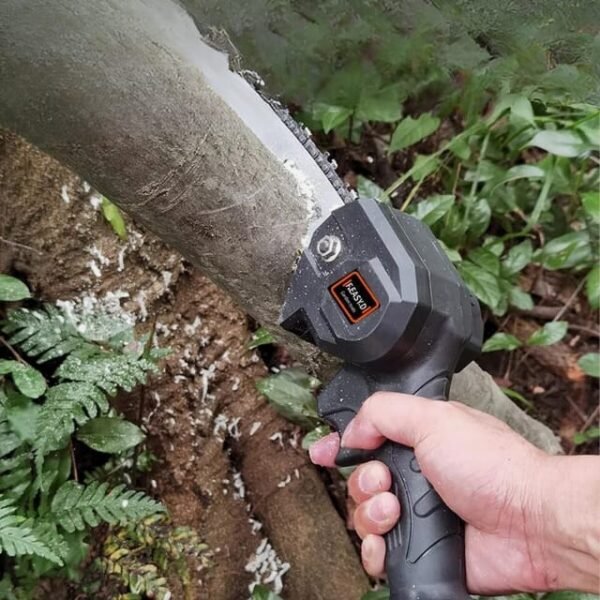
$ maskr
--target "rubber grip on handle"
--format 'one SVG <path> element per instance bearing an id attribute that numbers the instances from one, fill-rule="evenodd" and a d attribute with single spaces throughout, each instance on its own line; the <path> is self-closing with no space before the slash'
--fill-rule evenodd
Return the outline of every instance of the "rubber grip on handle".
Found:
<path id="1" fill-rule="evenodd" d="M 392 442 L 387 442 L 376 451 L 342 450 L 339 458 L 347 465 L 349 456 L 381 460 L 389 467 L 392 477 L 392 491 L 399 499 L 401 506 L 401 517 L 398 523 L 386 536 L 386 567 L 391 600 L 466 600 L 470 598 L 466 588 L 463 522 L 444 503 L 423 475 L 412 449 Z M 364 372 L 354 367 L 344 367 L 319 396 L 318 404 L 319 412 L 341 435 L 348 423 L 358 411 L 363 401 L 375 391 L 402 391 L 388 381 L 384 383 L 366 376 Z M 432 379 L 424 386 L 411 387 L 411 392 L 432 398 L 444 399 L 449 379 L 440 377 Z"/>

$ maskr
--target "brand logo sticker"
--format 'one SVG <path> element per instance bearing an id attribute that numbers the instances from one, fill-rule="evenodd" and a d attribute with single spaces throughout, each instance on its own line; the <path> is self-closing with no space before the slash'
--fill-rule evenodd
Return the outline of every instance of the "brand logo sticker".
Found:
<path id="1" fill-rule="evenodd" d="M 359 272 L 355 270 L 345 276 L 330 286 L 329 290 L 338 305 L 342 310 L 347 319 L 354 325 L 375 311 L 380 307 L 380 303 L 373 292 Z"/>

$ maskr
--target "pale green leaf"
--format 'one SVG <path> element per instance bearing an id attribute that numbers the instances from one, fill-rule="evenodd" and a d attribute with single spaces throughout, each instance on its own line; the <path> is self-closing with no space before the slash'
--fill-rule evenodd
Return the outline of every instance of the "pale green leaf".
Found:
<path id="1" fill-rule="evenodd" d="M 501 387 L 501 389 L 505 395 L 514 400 L 520 403 L 527 408 L 531 409 L 534 406 L 533 403 L 526 398 L 520 393 L 515 390 L 509 388 Z"/>
<path id="2" fill-rule="evenodd" d="M 438 128 L 440 124 L 440 119 L 428 113 L 424 113 L 415 119 L 409 116 L 402 120 L 396 128 L 392 136 L 389 149 L 390 152 L 401 150 L 414 144 L 434 133 Z"/>
<path id="3" fill-rule="evenodd" d="M 565 269 L 571 268 L 580 264 L 584 264 L 592 258 L 590 240 L 588 233 L 584 231 L 574 231 L 551 240 L 542 248 L 541 252 L 536 253 L 536 257 L 544 267 L 550 270 Z"/>
<path id="4" fill-rule="evenodd" d="M 124 219 L 118 207 L 105 197 L 103 197 L 101 206 L 102 212 L 104 217 L 111 226 L 114 232 L 123 240 L 127 240 L 127 231 Z"/>
<path id="5" fill-rule="evenodd" d="M 417 154 L 412 170 L 411 178 L 416 182 L 429 176 L 439 168 L 441 164 L 440 160 L 435 155 L 425 155 Z"/>
<path id="6" fill-rule="evenodd" d="M 32 442 L 36 439 L 36 422 L 41 406 L 35 403 L 29 398 L 23 395 L 17 394 L 12 394 L 7 400 L 5 404 L 5 415 L 13 431 L 23 440 Z"/>
<path id="7" fill-rule="evenodd" d="M 91 448 L 100 452 L 115 454 L 136 446 L 144 440 L 145 436 L 139 427 L 132 423 L 123 419 L 116 417 L 98 417 L 90 420 L 77 430 L 76 435 L 77 439 Z"/>
<path id="8" fill-rule="evenodd" d="M 600 378 L 600 353 L 587 353 L 578 360 L 578 364 L 584 372 L 588 375 L 593 377 Z"/>
<path id="9" fill-rule="evenodd" d="M 592 441 L 600 438 L 600 428 L 596 426 L 588 428 L 586 431 L 576 433 L 573 437 L 573 441 L 575 445 L 578 445 Z"/>
<path id="10" fill-rule="evenodd" d="M 389 600 L 390 596 L 390 590 L 386 587 L 377 590 L 373 590 L 368 592 L 362 596 L 361 600 Z"/>
<path id="11" fill-rule="evenodd" d="M 251 600 L 282 600 L 280 596 L 271 591 L 267 586 L 261 585 L 256 585 L 252 591 Z"/>
<path id="12" fill-rule="evenodd" d="M 248 349 L 255 349 L 261 346 L 275 343 L 272 333 L 267 329 L 263 327 L 259 327 L 252 335 L 250 340 L 248 344 Z"/>
<path id="13" fill-rule="evenodd" d="M 38 398 L 43 395 L 47 387 L 46 382 L 42 374 L 34 368 L 29 365 L 24 364 L 20 364 L 12 369 L 12 377 L 16 387 L 21 393 L 30 398 Z"/>
<path id="14" fill-rule="evenodd" d="M 580 135 L 570 130 L 544 130 L 538 132 L 527 145 L 540 148 L 554 155 L 574 158 L 578 156 L 589 149 L 589 144 L 584 141 Z"/>
<path id="15" fill-rule="evenodd" d="M 483 198 L 478 198 L 471 207 L 468 219 L 468 235 L 471 240 L 477 240 L 486 232 L 490 224 L 491 218 L 491 209 L 487 199 Z"/>
<path id="16" fill-rule="evenodd" d="M 467 258 L 484 269 L 497 276 L 500 274 L 500 261 L 496 255 L 487 249 L 482 247 L 473 250 L 468 254 Z"/>
<path id="17" fill-rule="evenodd" d="M 460 273 L 471 290 L 482 302 L 490 307 L 494 311 L 499 311 L 501 308 L 504 294 L 501 288 L 497 277 L 488 271 L 469 261 L 462 261 L 458 266 Z"/>
<path id="18" fill-rule="evenodd" d="M 402 100 L 401 87 L 396 84 L 377 90 L 369 86 L 363 88 L 356 112 L 356 117 L 363 121 L 392 122 L 398 121 L 402 116 Z"/>
<path id="19" fill-rule="evenodd" d="M 360 198 L 373 198 L 384 203 L 389 203 L 390 201 L 389 197 L 381 187 L 371 180 L 361 175 L 357 176 L 357 192 Z"/>
<path id="20" fill-rule="evenodd" d="M 524 124 L 535 125 L 534 111 L 533 110 L 532 105 L 528 98 L 521 96 L 515 96 L 512 100 L 510 107 L 510 121 L 516 125 L 521 126 Z"/>
<path id="21" fill-rule="evenodd" d="M 515 286 L 510 289 L 509 296 L 509 303 L 513 306 L 521 310 L 533 310 L 534 304 L 531 295 L 523 290 L 517 286 Z"/>
<path id="22" fill-rule="evenodd" d="M 332 432 L 328 425 L 318 425 L 304 436 L 302 440 L 302 445 L 303 449 L 308 450 L 311 445 L 317 441 Z"/>
<path id="23" fill-rule="evenodd" d="M 600 223 L 600 191 L 590 191 L 582 194 L 582 203 L 585 211 L 591 218 L 595 223 Z"/>
<path id="24" fill-rule="evenodd" d="M 569 591 L 561 591 L 557 592 L 553 592 L 547 595 L 545 595 L 543 600 L 598 600 L 599 597 L 595 594 L 581 592 Z"/>
<path id="25" fill-rule="evenodd" d="M 324 132 L 328 133 L 344 123 L 352 115 L 353 111 L 352 109 L 342 106 L 332 105 L 324 103 L 317 103 L 313 106 L 312 113 L 313 118 L 320 122 Z"/>
<path id="26" fill-rule="evenodd" d="M 512 247 L 505 258 L 502 263 L 502 272 L 507 276 L 511 276 L 515 275 L 521 271 L 532 261 L 533 253 L 533 248 L 531 240 L 527 239 L 522 242 Z"/>
<path id="27" fill-rule="evenodd" d="M 483 345 L 482 352 L 489 352 L 502 350 L 509 351 L 519 348 L 522 344 L 515 336 L 502 332 L 498 332 L 491 336 Z"/>
<path id="28" fill-rule="evenodd" d="M 543 327 L 532 333 L 527 341 L 527 345 L 534 346 L 548 346 L 558 342 L 566 335 L 568 328 L 568 323 L 565 321 L 553 321 L 545 324 Z"/>
<path id="29" fill-rule="evenodd" d="M 431 226 L 441 219 L 450 209 L 454 203 L 454 195 L 434 195 L 422 200 L 421 200 L 416 204 L 414 209 L 411 214 L 428 225 Z"/>
<path id="30" fill-rule="evenodd" d="M 31 297 L 30 291 L 26 285 L 17 278 L 4 274 L 0 274 L 0 301 L 10 302 L 19 301 Z"/>
<path id="31" fill-rule="evenodd" d="M 586 277 L 586 294 L 591 307 L 595 309 L 600 308 L 600 265 L 596 264 L 588 273 Z"/>

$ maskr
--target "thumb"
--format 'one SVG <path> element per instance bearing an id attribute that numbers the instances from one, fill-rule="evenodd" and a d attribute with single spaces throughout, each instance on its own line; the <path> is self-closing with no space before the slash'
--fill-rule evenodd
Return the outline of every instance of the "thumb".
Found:
<path id="1" fill-rule="evenodd" d="M 427 399 L 409 395 L 387 392 L 378 392 L 366 400 L 355 418 L 348 424 L 341 441 L 342 447 L 347 447 L 365 449 L 373 449 L 379 447 L 387 438 L 406 446 L 415 447 L 442 423 L 447 424 L 447 420 L 453 416 L 453 407 L 446 402 Z"/>

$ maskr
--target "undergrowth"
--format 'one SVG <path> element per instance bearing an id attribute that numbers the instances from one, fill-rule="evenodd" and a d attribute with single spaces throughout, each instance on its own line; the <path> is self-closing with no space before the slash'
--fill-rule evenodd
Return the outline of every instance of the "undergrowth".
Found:
<path id="1" fill-rule="evenodd" d="M 165 575 L 169 562 L 183 578 L 185 571 L 184 556 L 205 550 L 191 530 L 172 528 L 165 519 L 163 504 L 124 482 L 123 472 L 134 463 L 140 467 L 146 451 L 131 453 L 146 438 L 142 430 L 112 407 L 109 400 L 121 390 L 131 391 L 157 369 L 157 362 L 166 352 L 149 344 L 148 337 L 136 338 L 131 321 L 124 316 L 70 304 L 10 308 L 0 325 L 3 356 L 0 360 L 0 562 L 3 574 L 0 584 L 0 598 L 19 600 L 35 597 L 40 578 L 55 576 L 78 581 L 90 548 L 90 531 L 103 523 L 110 528 L 101 556 L 95 561 L 99 581 L 108 576 L 118 578 L 126 598 L 169 598 Z M 0 301 L 11 302 L 26 300 L 31 296 L 22 281 L 0 274 Z M 78 466 L 76 457 L 87 453 L 101 464 L 84 472 Z"/>

